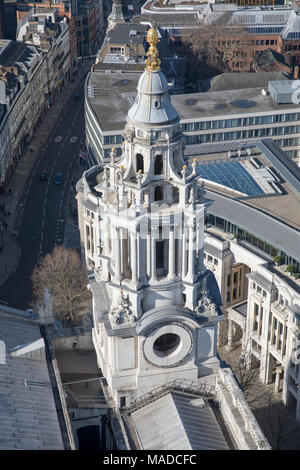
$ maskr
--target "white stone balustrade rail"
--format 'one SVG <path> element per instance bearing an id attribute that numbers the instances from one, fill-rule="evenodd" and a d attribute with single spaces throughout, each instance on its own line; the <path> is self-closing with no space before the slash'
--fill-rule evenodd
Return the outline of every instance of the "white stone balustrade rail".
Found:
<path id="1" fill-rule="evenodd" d="M 231 369 L 220 369 L 218 377 L 216 390 L 218 395 L 222 395 L 222 385 L 229 394 L 232 401 L 233 405 L 239 412 L 243 421 L 244 428 L 251 436 L 255 445 L 257 450 L 272 450 L 249 406 L 244 396 L 230 370 Z M 236 422 L 232 423 L 234 427 L 238 424 Z M 243 435 L 243 430 L 241 429 L 239 434 Z M 226 403 L 229 407 L 230 403 Z"/>

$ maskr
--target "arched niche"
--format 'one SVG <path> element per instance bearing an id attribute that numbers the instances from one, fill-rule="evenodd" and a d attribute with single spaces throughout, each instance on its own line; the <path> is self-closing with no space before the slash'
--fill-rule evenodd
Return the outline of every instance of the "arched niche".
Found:
<path id="1" fill-rule="evenodd" d="M 143 173 L 144 171 L 144 158 L 142 154 L 138 153 L 136 155 L 136 171 L 137 173 L 140 169 Z"/>

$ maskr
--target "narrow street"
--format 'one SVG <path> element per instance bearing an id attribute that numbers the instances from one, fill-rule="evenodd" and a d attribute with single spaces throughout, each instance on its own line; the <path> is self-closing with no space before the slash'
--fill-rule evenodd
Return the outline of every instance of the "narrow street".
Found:
<path id="1" fill-rule="evenodd" d="M 21 255 L 16 269 L 0 288 L 0 300 L 7 302 L 9 306 L 22 309 L 28 308 L 33 297 L 30 277 L 41 256 L 51 252 L 55 245 L 61 243 L 64 237 L 66 206 L 75 165 L 79 165 L 79 147 L 84 144 L 84 109 L 83 105 L 84 87 L 83 79 L 77 89 L 80 94 L 80 101 L 74 101 L 72 96 L 67 102 L 59 118 L 49 136 L 46 144 L 41 150 L 34 164 L 17 207 L 15 221 L 16 241 L 21 251 Z M 54 184 L 54 180 L 57 173 L 62 173 L 63 179 L 61 184 Z M 46 181 L 40 181 L 40 174 L 45 171 L 47 175 Z"/>

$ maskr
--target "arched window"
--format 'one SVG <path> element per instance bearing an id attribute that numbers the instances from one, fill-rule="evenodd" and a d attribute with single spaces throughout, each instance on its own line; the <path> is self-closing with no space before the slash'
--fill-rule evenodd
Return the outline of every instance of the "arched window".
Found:
<path id="1" fill-rule="evenodd" d="M 162 186 L 156 186 L 155 189 L 154 195 L 154 199 L 155 201 L 159 201 L 163 200 L 163 190 Z"/>
<path id="2" fill-rule="evenodd" d="M 137 154 L 136 155 L 136 171 L 138 172 L 140 169 L 143 173 L 144 171 L 144 160 L 143 156 L 139 153 Z"/>
<path id="3" fill-rule="evenodd" d="M 154 168 L 154 174 L 157 175 L 161 175 L 163 171 L 163 157 L 162 155 L 158 155 L 155 157 Z"/>

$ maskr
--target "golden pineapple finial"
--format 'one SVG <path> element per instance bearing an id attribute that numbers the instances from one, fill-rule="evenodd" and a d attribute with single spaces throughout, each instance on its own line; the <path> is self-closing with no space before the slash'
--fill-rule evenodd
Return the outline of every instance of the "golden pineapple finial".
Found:
<path id="1" fill-rule="evenodd" d="M 150 46 L 147 53 L 146 67 L 145 69 L 149 71 L 156 71 L 160 70 L 160 68 L 161 60 L 160 62 L 158 51 L 156 46 L 159 41 L 158 31 L 157 30 L 156 26 L 155 26 L 151 28 L 150 28 L 147 33 L 147 42 L 148 42 Z"/>

